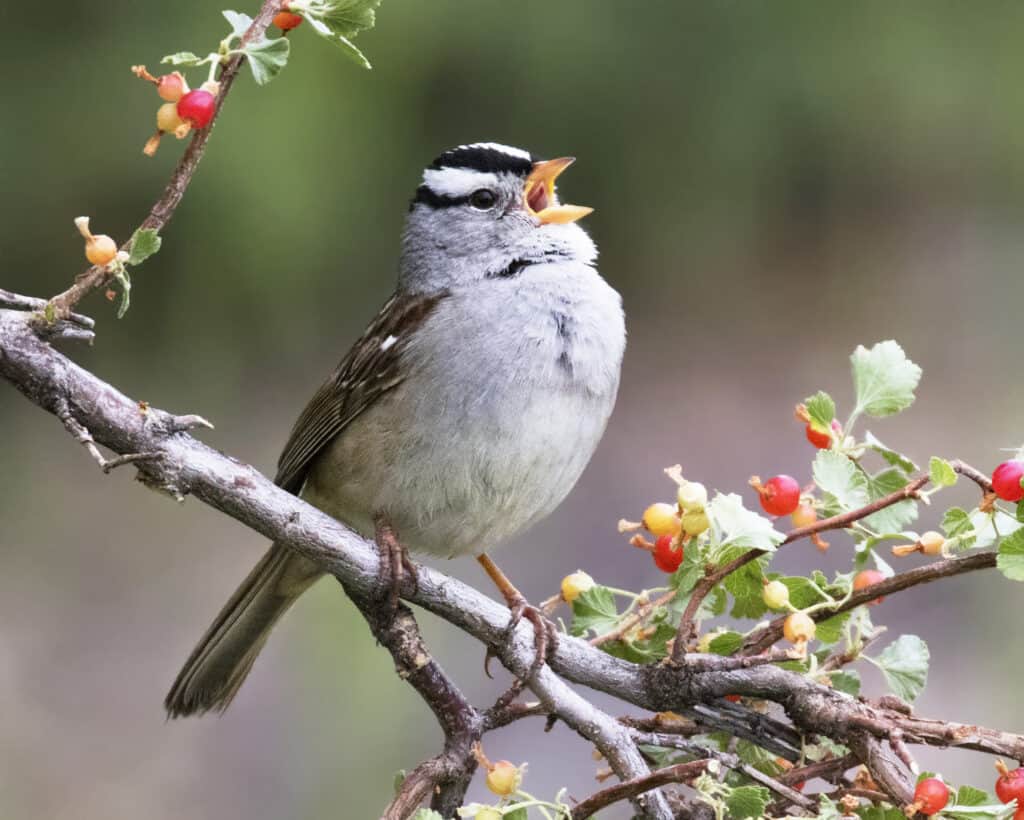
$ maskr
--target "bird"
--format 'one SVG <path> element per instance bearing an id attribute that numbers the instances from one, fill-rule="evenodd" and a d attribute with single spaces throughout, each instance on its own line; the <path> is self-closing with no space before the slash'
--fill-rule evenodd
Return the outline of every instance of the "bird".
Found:
<path id="1" fill-rule="evenodd" d="M 409 206 L 401 241 L 396 290 L 301 413 L 280 456 L 275 482 L 368 538 L 400 547 L 403 560 L 389 559 L 396 575 L 405 567 L 404 551 L 438 557 L 475 556 L 500 590 L 515 619 L 539 614 L 490 558 L 488 552 L 550 514 L 573 488 L 601 440 L 616 400 L 626 339 L 622 299 L 596 270 L 597 246 L 578 222 L 593 209 L 560 202 L 554 184 L 575 158 L 538 159 L 524 149 L 481 141 L 445 150 L 426 168 Z M 238 588 L 193 650 L 164 701 L 169 718 L 223 711 L 232 702 L 278 619 L 323 573 L 318 564 L 275 542 Z"/>

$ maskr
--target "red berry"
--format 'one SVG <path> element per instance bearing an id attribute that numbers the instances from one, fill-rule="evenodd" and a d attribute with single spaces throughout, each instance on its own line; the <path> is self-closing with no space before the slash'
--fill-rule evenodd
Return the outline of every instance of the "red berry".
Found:
<path id="1" fill-rule="evenodd" d="M 947 805 L 949 798 L 949 788 L 940 780 L 936 778 L 929 778 L 919 782 L 916 787 L 914 795 L 914 802 L 920 806 L 919 811 L 926 815 L 933 815 L 939 812 Z"/>
<path id="2" fill-rule="evenodd" d="M 886 578 L 880 571 L 872 569 L 860 571 L 854 578 L 853 583 L 853 591 L 858 591 L 882 582 Z M 871 606 L 881 604 L 885 597 L 880 597 L 868 602 L 867 605 Z"/>
<path id="3" fill-rule="evenodd" d="M 1024 768 L 1009 770 L 1000 762 L 1002 774 L 996 783 L 995 788 L 998 799 L 1004 803 L 1009 803 L 1012 799 L 1017 799 L 1019 808 L 1024 809 Z"/>
<path id="4" fill-rule="evenodd" d="M 740 695 L 731 694 L 725 696 L 725 700 L 734 703 L 739 703 L 742 699 Z"/>
<path id="5" fill-rule="evenodd" d="M 816 427 L 812 422 L 808 422 L 806 428 L 806 436 L 808 441 L 818 449 L 826 449 L 831 446 L 833 439 L 831 434 Z M 831 422 L 831 428 L 837 437 L 842 433 L 842 427 L 836 419 Z"/>
<path id="6" fill-rule="evenodd" d="M 1024 499 L 1024 486 L 1021 481 L 1024 477 L 1024 461 L 1014 459 L 1005 462 L 996 467 L 992 475 L 993 490 L 1000 499 L 1007 501 L 1016 502 Z"/>
<path id="7" fill-rule="evenodd" d="M 283 31 L 289 31 L 295 28 L 303 22 L 303 16 L 286 11 L 279 11 L 273 19 L 273 25 Z"/>
<path id="8" fill-rule="evenodd" d="M 799 505 L 800 499 L 800 485 L 795 479 L 787 475 L 779 475 L 769 479 L 763 486 L 755 486 L 759 493 L 761 506 L 767 513 L 777 516 L 789 515 L 795 511 Z"/>
<path id="9" fill-rule="evenodd" d="M 682 546 L 674 547 L 674 536 L 662 535 L 656 539 L 653 557 L 655 565 L 664 572 L 672 574 L 678 569 L 682 562 L 684 554 Z"/>
<path id="10" fill-rule="evenodd" d="M 205 89 L 198 89 L 189 92 L 182 97 L 177 104 L 177 111 L 179 116 L 195 128 L 200 129 L 206 127 L 211 121 L 215 112 L 216 104 L 214 95 Z"/>

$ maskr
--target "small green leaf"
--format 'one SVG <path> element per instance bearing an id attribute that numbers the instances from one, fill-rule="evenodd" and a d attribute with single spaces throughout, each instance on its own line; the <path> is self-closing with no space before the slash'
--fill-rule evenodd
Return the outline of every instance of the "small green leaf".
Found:
<path id="1" fill-rule="evenodd" d="M 915 462 L 903 454 L 896 451 L 884 444 L 875 436 L 870 432 L 865 432 L 864 444 L 877 453 L 886 461 L 891 465 L 898 467 L 906 473 L 911 474 L 917 472 L 918 466 Z"/>
<path id="2" fill-rule="evenodd" d="M 710 651 L 714 654 L 726 656 L 732 655 L 735 652 L 742 646 L 744 638 L 740 633 L 728 631 L 720 634 L 711 641 L 709 647 Z"/>
<path id="3" fill-rule="evenodd" d="M 829 673 L 829 677 L 834 689 L 856 697 L 860 694 L 861 680 L 858 671 L 850 669 L 846 671 Z"/>
<path id="4" fill-rule="evenodd" d="M 816 637 L 819 642 L 823 644 L 835 644 L 843 637 L 843 629 L 850 616 L 850 612 L 845 612 L 820 621 L 817 625 L 816 632 Z"/>
<path id="5" fill-rule="evenodd" d="M 968 785 L 963 785 L 957 791 L 954 806 L 960 807 L 965 806 L 980 806 L 988 803 L 992 803 L 996 802 L 984 791 Z"/>
<path id="6" fill-rule="evenodd" d="M 998 548 L 997 567 L 1007 578 L 1017 581 L 1024 581 L 1024 528 L 1021 528 L 1000 541 Z"/>
<path id="7" fill-rule="evenodd" d="M 822 491 L 834 497 L 843 509 L 853 509 L 861 507 L 868 503 L 869 498 L 867 478 L 850 458 L 834 450 L 819 450 L 813 466 L 813 475 L 815 482 Z"/>
<path id="8" fill-rule="evenodd" d="M 122 265 L 114 277 L 121 287 L 121 298 L 116 315 L 118 319 L 122 319 L 130 307 L 130 300 L 131 282 L 129 274 Z"/>
<path id="9" fill-rule="evenodd" d="M 835 417 L 835 403 L 829 394 L 823 391 L 819 392 L 805 400 L 805 404 L 812 425 L 821 432 L 831 432 L 831 423 Z"/>
<path id="10" fill-rule="evenodd" d="M 411 820 L 445 820 L 442 815 L 435 811 L 425 808 L 420 808 L 414 815 L 413 813 Z M 504 815 L 507 817 L 511 815 Z"/>
<path id="11" fill-rule="evenodd" d="M 734 596 L 734 605 L 730 615 L 735 618 L 758 618 L 765 614 L 768 610 L 763 600 L 763 574 L 761 564 L 757 561 L 752 561 L 729 575 L 724 580 L 724 587 Z"/>
<path id="12" fill-rule="evenodd" d="M 165 56 L 161 61 L 162 64 L 169 64 L 179 67 L 195 67 L 205 63 L 205 58 L 201 58 L 191 52 L 178 52 L 173 54 Z"/>
<path id="13" fill-rule="evenodd" d="M 694 547 L 684 550 L 683 562 L 669 580 L 669 585 L 677 590 L 676 602 L 691 591 L 696 584 L 705 574 L 705 563 L 700 554 L 700 550 Z"/>
<path id="14" fill-rule="evenodd" d="M 358 48 L 352 43 L 352 39 L 362 31 L 372 28 L 375 23 L 375 9 L 380 5 L 380 0 L 291 0 L 289 7 L 290 11 L 300 14 L 308 21 L 316 33 L 338 46 L 347 55 L 364 68 L 371 68 L 370 63 Z"/>
<path id="15" fill-rule="evenodd" d="M 127 264 L 134 266 L 140 265 L 147 259 L 159 251 L 163 240 L 154 229 L 139 229 L 132 235 L 130 246 L 130 256 Z"/>
<path id="16" fill-rule="evenodd" d="M 572 603 L 573 617 L 571 632 L 575 637 L 583 635 L 589 630 L 593 630 L 597 634 L 602 634 L 615 628 L 618 624 L 618 612 L 613 594 L 608 588 L 600 585 L 596 585 L 580 594 Z"/>
<path id="17" fill-rule="evenodd" d="M 725 800 L 730 820 L 745 820 L 749 818 L 758 818 L 763 816 L 770 799 L 770 793 L 766 788 L 755 786 L 744 786 L 734 788 Z"/>
<path id="18" fill-rule="evenodd" d="M 898 532 L 918 518 L 918 504 L 910 498 L 896 503 L 867 517 L 865 521 L 872 529 L 884 533 Z M 892 467 L 867 478 L 869 495 L 869 499 L 873 501 L 888 495 L 906 486 L 909 478 L 898 468 Z"/>
<path id="19" fill-rule="evenodd" d="M 915 635 L 903 635 L 891 644 L 877 657 L 864 656 L 882 671 L 893 693 L 904 701 L 911 702 L 920 694 L 926 684 L 930 654 L 926 643 Z"/>
<path id="20" fill-rule="evenodd" d="M 272 39 L 264 38 L 248 45 L 243 49 L 249 60 L 249 65 L 255 81 L 259 85 L 265 85 L 280 73 L 287 64 L 290 51 L 290 40 L 284 36 Z"/>
<path id="21" fill-rule="evenodd" d="M 253 23 L 253 19 L 246 14 L 230 10 L 223 10 L 222 14 L 228 22 L 232 29 L 233 34 L 237 37 L 241 38 Z"/>
<path id="22" fill-rule="evenodd" d="M 785 536 L 775 528 L 770 520 L 745 508 L 739 495 L 718 493 L 706 508 L 712 523 L 712 539 L 719 549 L 731 548 L 758 549 L 772 552 Z"/>
<path id="23" fill-rule="evenodd" d="M 921 369 L 907 357 L 897 342 L 891 340 L 878 343 L 869 350 L 860 345 L 851 356 L 851 362 L 857 403 L 855 413 L 864 413 L 876 417 L 883 417 L 895 414 L 910 406 L 914 400 L 914 393 L 921 376 Z"/>
<path id="24" fill-rule="evenodd" d="M 955 485 L 958 477 L 952 466 L 946 460 L 936 457 L 931 457 L 929 464 L 929 474 L 931 482 L 937 487 L 949 487 Z"/>
<path id="25" fill-rule="evenodd" d="M 1016 518 L 1018 522 L 1024 523 L 1024 499 L 1017 504 L 1016 510 Z"/>

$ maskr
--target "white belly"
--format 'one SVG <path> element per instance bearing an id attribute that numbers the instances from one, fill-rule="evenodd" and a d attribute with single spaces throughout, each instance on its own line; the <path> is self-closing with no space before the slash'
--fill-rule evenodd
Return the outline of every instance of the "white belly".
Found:
<path id="1" fill-rule="evenodd" d="M 407 351 L 410 377 L 357 418 L 316 462 L 303 495 L 313 503 L 369 536 L 376 512 L 386 515 L 409 550 L 447 556 L 486 551 L 550 513 L 574 486 L 602 436 L 615 399 L 625 336 L 618 296 L 591 271 L 552 265 L 550 271 L 529 271 L 535 277 L 525 292 L 520 280 L 486 283 L 492 294 L 497 286 L 507 290 L 507 299 L 489 299 L 495 310 L 482 312 L 471 290 L 457 293 L 442 302 L 429 324 L 439 332 L 427 334 Z M 587 277 L 587 302 L 577 299 L 581 277 Z"/>

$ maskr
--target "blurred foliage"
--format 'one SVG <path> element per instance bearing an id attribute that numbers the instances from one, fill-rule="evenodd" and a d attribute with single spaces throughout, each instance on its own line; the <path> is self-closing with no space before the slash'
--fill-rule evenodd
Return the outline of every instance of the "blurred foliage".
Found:
<path id="1" fill-rule="evenodd" d="M 602 272 L 625 294 L 631 335 L 622 400 L 594 467 L 559 514 L 504 553 L 503 563 L 535 599 L 547 596 L 551 580 L 581 565 L 601 580 L 650 585 L 652 569 L 619 546 L 613 520 L 641 508 L 663 489 L 660 468 L 678 461 L 710 485 L 740 492 L 749 473 L 795 470 L 806 461 L 802 431 L 789 420 L 792 404 L 814 389 L 845 384 L 845 353 L 859 343 L 897 337 L 928 374 L 911 422 L 893 422 L 918 457 L 937 449 L 987 465 L 1020 435 L 1016 344 L 1024 295 L 1019 224 L 1024 208 L 1024 117 L 1017 90 L 1024 67 L 1024 5 L 1008 2 L 668 2 L 385 0 L 376 27 L 358 41 L 376 68 L 362 72 L 303 29 L 293 32 L 291 64 L 274 84 L 259 90 L 246 78 L 233 92 L 192 190 L 164 235 L 164 248 L 135 277 L 131 312 L 121 322 L 98 296 L 85 307 L 100 319 L 99 342 L 76 357 L 132 394 L 178 411 L 201 412 L 219 425 L 207 440 L 268 470 L 298 408 L 391 290 L 402 218 L 422 167 L 445 146 L 490 139 L 580 159 L 562 185 L 575 201 L 598 208 L 588 223 L 602 250 Z M 0 751 L 0 810 L 5 816 L 106 817 L 132 806 L 147 816 L 374 817 L 395 771 L 435 751 L 437 733 L 337 591 L 325 584 L 290 617 L 233 709 L 223 720 L 163 726 L 159 700 L 186 652 L 262 546 L 253 537 L 190 501 L 183 509 L 133 488 L 125 475 L 103 480 L 56 426 L 8 390 L 0 392 L 0 412 L 7 423 L 0 604 L 0 706 L 8 724 Z M 59 291 L 82 266 L 73 217 L 88 212 L 96 229 L 124 239 L 156 197 L 182 146 L 169 141 L 153 161 L 140 155 L 157 107 L 152 90 L 130 76 L 129 66 L 179 49 L 208 50 L 223 33 L 219 6 L 188 0 L 174 4 L 56 0 L 45 7 L 4 7 L 2 167 L 4 287 L 41 296 Z M 997 637 L 964 645 L 988 617 L 1021 615 L 1007 583 L 988 596 L 966 578 L 946 588 L 960 602 L 953 612 L 922 595 L 905 604 L 906 625 L 932 642 L 938 629 L 960 655 L 935 650 L 935 683 L 919 709 L 1010 728 L 1003 683 L 1022 658 L 990 654 Z M 534 763 L 532 790 L 588 792 L 593 761 L 567 733 L 541 737 L 537 723 L 495 737 L 503 756 Z M 485 697 L 477 649 L 430 622 L 428 634 L 474 696 Z M 994 670 L 973 705 L 941 685 L 971 658 Z M 450 568 L 480 584 L 470 566 Z"/>

